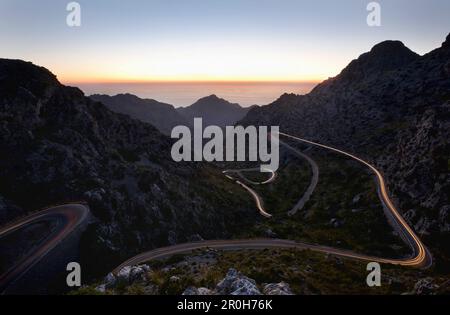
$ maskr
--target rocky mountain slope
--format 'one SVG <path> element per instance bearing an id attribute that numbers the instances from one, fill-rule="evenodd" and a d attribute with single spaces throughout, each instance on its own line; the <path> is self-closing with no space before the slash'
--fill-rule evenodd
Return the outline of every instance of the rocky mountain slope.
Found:
<path id="1" fill-rule="evenodd" d="M 187 295 L 264 295 L 293 295 L 288 283 L 283 282 L 258 285 L 255 280 L 250 278 L 233 268 L 230 268 L 224 278 L 212 289 L 204 287 L 199 288 L 192 286 L 187 287 L 183 292 L 177 292 L 178 294 Z M 159 286 L 153 281 L 157 272 L 148 265 L 145 264 L 137 266 L 127 266 L 123 268 L 115 275 L 112 272 L 107 275 L 102 283 L 94 288 L 98 293 L 109 294 L 123 294 L 119 289 L 127 288 L 129 291 L 131 287 L 138 288 L 139 292 L 134 292 L 134 294 L 153 295 L 161 294 L 164 289 Z M 183 282 L 181 278 L 177 276 L 170 276 L 169 283 L 173 286 L 182 286 Z"/>
<path id="2" fill-rule="evenodd" d="M 366 262 L 306 251 L 283 249 L 226 251 L 206 249 L 185 255 L 172 256 L 162 260 L 155 260 L 136 266 L 126 266 L 116 273 L 110 273 L 91 284 L 70 293 L 77 295 L 105 294 L 110 295 L 230 295 L 255 295 L 259 294 L 270 295 L 375 295 L 385 294 L 397 295 L 425 295 L 446 294 L 450 293 L 450 284 L 448 273 L 438 275 L 433 268 L 422 270 L 394 266 L 384 268 L 380 287 L 370 287 L 361 279 L 367 267 Z"/>
<path id="3" fill-rule="evenodd" d="M 96 94 L 90 96 L 91 99 L 102 103 L 107 106 L 110 110 L 127 115 L 131 117 L 151 124 L 164 134 L 169 135 L 174 127 L 180 125 L 188 125 L 188 121 L 183 116 L 179 114 L 173 106 L 150 99 L 143 99 L 131 94 L 121 94 L 113 96 Z"/>
<path id="4" fill-rule="evenodd" d="M 0 225 L 26 212 L 66 201 L 87 201 L 97 221 L 84 235 L 81 246 L 85 276 L 96 267 L 103 273 L 115 266 L 120 261 L 144 250 L 187 240 L 200 235 L 205 238 L 227 238 L 231 229 L 238 229 L 249 219 L 256 217 L 250 198 L 236 186 L 226 180 L 220 172 L 212 167 L 199 164 L 179 164 L 172 161 L 170 154 L 171 140 L 150 125 L 110 111 L 102 104 L 85 97 L 79 89 L 61 85 L 53 74 L 45 69 L 23 61 L 0 59 Z"/>
<path id="5" fill-rule="evenodd" d="M 361 156 L 375 163 L 386 175 L 390 191 L 397 199 L 407 218 L 418 232 L 433 238 L 437 237 L 435 245 L 445 248 L 444 243 L 438 245 L 441 240 L 449 239 L 450 225 L 450 72 L 450 34 L 441 47 L 423 56 L 419 56 L 397 41 L 387 41 L 381 43 L 349 64 L 339 75 L 320 84 L 308 95 L 284 95 L 270 105 L 252 109 L 242 121 L 243 125 L 279 125 L 283 131 L 309 139 L 342 148 Z"/>
<path id="6" fill-rule="evenodd" d="M 192 123 L 194 118 L 203 117 L 203 125 L 214 125 L 222 127 L 227 126 L 231 126 L 244 117 L 251 108 L 243 108 L 238 104 L 234 104 L 220 98 L 215 95 L 209 96 L 199 100 L 190 106 L 185 108 L 179 108 L 176 110 L 190 122 Z"/>

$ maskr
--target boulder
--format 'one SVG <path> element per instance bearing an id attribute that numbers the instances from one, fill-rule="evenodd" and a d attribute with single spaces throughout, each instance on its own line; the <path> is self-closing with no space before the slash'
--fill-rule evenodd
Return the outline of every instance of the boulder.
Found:
<path id="1" fill-rule="evenodd" d="M 359 194 L 353 197 L 355 198 L 352 199 L 352 203 L 355 204 L 359 203 L 361 201 L 362 195 L 363 194 Z"/>
<path id="2" fill-rule="evenodd" d="M 184 295 L 192 295 L 190 296 L 199 295 L 197 296 L 206 295 L 213 295 L 214 293 L 213 291 L 207 288 L 202 287 L 198 288 L 194 287 L 189 287 L 181 294 Z"/>
<path id="3" fill-rule="evenodd" d="M 337 228 L 341 227 L 343 224 L 344 223 L 340 220 L 336 218 L 332 218 L 329 223 L 332 227 Z"/>
<path id="4" fill-rule="evenodd" d="M 115 287 L 117 280 L 113 273 L 110 273 L 105 277 L 104 282 L 105 288 L 109 289 Z"/>
<path id="5" fill-rule="evenodd" d="M 171 276 L 169 280 L 170 282 L 175 283 L 180 281 L 181 280 L 180 277 L 176 276 Z"/>
<path id="6" fill-rule="evenodd" d="M 240 278 L 239 278 L 233 282 L 230 288 L 230 295 L 261 295 L 261 293 L 258 288 L 254 280 L 244 276 Z"/>
<path id="7" fill-rule="evenodd" d="M 195 287 L 190 287 L 186 288 L 184 292 L 183 291 L 182 295 L 192 296 L 199 295 L 199 292 L 197 288 Z"/>
<path id="8" fill-rule="evenodd" d="M 117 274 L 117 278 L 118 282 L 125 283 L 129 283 L 130 274 L 132 266 L 124 266 Z"/>
<path id="9" fill-rule="evenodd" d="M 429 295 L 434 294 L 439 287 L 439 286 L 434 283 L 432 278 L 428 277 L 429 278 L 420 279 L 415 285 L 413 294 L 422 295 Z"/>
<path id="10" fill-rule="evenodd" d="M 222 294 L 229 295 L 227 294 L 236 295 L 262 295 L 258 288 L 256 284 L 255 280 L 249 278 L 243 275 L 235 269 L 230 268 L 227 273 L 226 277 L 216 286 L 216 290 L 218 294 Z"/>
<path id="11" fill-rule="evenodd" d="M 106 291 L 106 285 L 104 284 L 102 284 L 98 286 L 94 289 L 98 292 L 101 293 L 105 293 Z"/>
<path id="12" fill-rule="evenodd" d="M 271 230 L 272 229 L 268 229 L 264 231 L 264 232 L 266 236 L 266 237 L 273 238 L 278 238 L 278 235 Z"/>
<path id="13" fill-rule="evenodd" d="M 216 291 L 220 294 L 226 294 L 227 291 L 229 291 L 229 287 L 230 289 L 232 283 L 238 278 L 238 272 L 236 269 L 232 268 L 230 268 L 227 273 L 226 277 L 219 282 L 216 287 Z"/>
<path id="14" fill-rule="evenodd" d="M 213 295 L 214 293 L 215 292 L 207 288 L 201 287 L 199 288 L 198 289 L 198 295 Z"/>
<path id="15" fill-rule="evenodd" d="M 279 282 L 281 283 L 275 283 L 265 284 L 263 289 L 263 293 L 266 295 L 293 295 L 293 294 L 290 288 L 289 284 L 288 284 L 284 282 Z"/>
<path id="16" fill-rule="evenodd" d="M 150 267 L 146 265 L 141 265 L 137 266 L 133 266 L 130 271 L 129 278 L 129 282 L 131 283 L 133 282 L 142 280 L 145 281 L 146 277 L 146 273 L 150 271 Z"/>

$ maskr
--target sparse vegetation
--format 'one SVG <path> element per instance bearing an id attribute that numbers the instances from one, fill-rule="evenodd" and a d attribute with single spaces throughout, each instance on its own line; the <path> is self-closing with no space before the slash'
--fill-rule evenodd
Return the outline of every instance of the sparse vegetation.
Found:
<path id="1" fill-rule="evenodd" d="M 311 171 L 306 162 L 298 159 L 290 159 L 280 167 L 277 178 L 273 183 L 266 185 L 253 185 L 253 189 L 258 192 L 263 199 L 265 208 L 272 214 L 274 218 L 257 223 L 248 230 L 239 233 L 238 237 L 259 237 L 266 236 L 268 230 L 272 231 L 278 238 L 291 239 L 353 250 L 357 252 L 390 257 L 401 257 L 410 251 L 395 233 L 385 217 L 382 205 L 379 199 L 373 174 L 369 173 L 367 168 L 347 158 L 319 149 L 313 149 L 309 153 L 319 165 L 320 171 L 319 183 L 310 200 L 302 211 L 291 217 L 286 214 L 301 197 L 309 184 Z"/>
<path id="2" fill-rule="evenodd" d="M 434 269 L 423 270 L 387 265 L 382 265 L 382 272 L 381 287 L 368 287 L 366 283 L 367 272 L 366 263 L 313 252 L 291 249 L 267 250 L 214 251 L 206 250 L 197 251 L 190 255 L 186 255 L 183 260 L 176 263 L 170 263 L 170 259 L 148 262 L 152 270 L 149 274 L 149 281 L 145 283 L 139 283 L 106 291 L 106 294 L 146 294 L 146 288 L 152 288 L 152 294 L 171 294 L 180 295 L 188 286 L 213 288 L 222 280 L 230 268 L 235 268 L 258 283 L 278 283 L 282 281 L 288 283 L 294 293 L 299 295 L 312 294 L 334 295 L 349 294 L 379 295 L 384 294 L 401 294 L 413 292 L 416 283 L 420 279 L 432 276 L 440 287 L 438 293 L 449 293 L 449 288 L 445 284 L 449 276 L 439 273 Z M 194 260 L 206 255 L 213 255 L 215 259 L 205 263 L 198 263 L 198 268 L 186 267 Z M 71 294 L 94 294 L 95 285 L 78 290 Z"/>

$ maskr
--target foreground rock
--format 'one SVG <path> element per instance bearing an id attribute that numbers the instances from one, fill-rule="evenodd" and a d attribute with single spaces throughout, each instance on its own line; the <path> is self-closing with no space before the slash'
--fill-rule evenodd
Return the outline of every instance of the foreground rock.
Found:
<path id="1" fill-rule="evenodd" d="M 284 282 L 258 285 L 255 280 L 250 278 L 233 268 L 230 268 L 224 278 L 213 288 L 199 287 L 189 286 L 183 291 L 182 295 L 200 296 L 203 295 L 242 295 L 246 296 L 259 295 L 293 295 L 289 285 Z M 103 282 L 99 284 L 95 287 L 95 291 L 102 293 L 121 294 L 122 290 L 138 285 L 143 289 L 139 294 L 155 295 L 160 293 L 160 288 L 154 283 L 152 278 L 153 272 L 151 268 L 147 265 L 141 265 L 137 266 L 127 266 L 122 268 L 116 275 L 110 273 L 104 278 Z M 176 285 L 181 283 L 182 279 L 176 275 L 169 278 L 169 284 Z"/>
<path id="2" fill-rule="evenodd" d="M 194 287 L 188 287 L 183 293 L 182 295 L 194 296 L 207 295 L 212 295 L 216 294 L 211 290 L 207 288 L 202 287 L 198 288 Z"/>
<path id="3" fill-rule="evenodd" d="M 102 283 L 96 286 L 95 290 L 101 293 L 104 293 L 108 290 L 113 290 L 119 286 L 127 286 L 132 285 L 137 283 L 146 284 L 149 280 L 149 273 L 151 272 L 151 268 L 147 265 L 143 265 L 133 266 L 126 266 L 119 270 L 117 274 L 109 273 L 104 279 Z"/>
<path id="4" fill-rule="evenodd" d="M 276 283 L 268 284 L 264 285 L 263 293 L 266 295 L 293 295 L 293 294 L 290 288 L 289 284 L 288 284 L 284 282 L 279 282 L 281 283 Z"/>
<path id="5" fill-rule="evenodd" d="M 225 295 L 261 295 L 261 293 L 257 287 L 255 280 L 249 278 L 243 275 L 235 269 L 231 268 L 228 272 L 225 278 L 216 286 L 215 290 L 218 294 Z"/>
<path id="6" fill-rule="evenodd" d="M 146 273 L 150 271 L 150 267 L 146 265 L 138 265 L 140 266 L 135 266 L 131 267 L 127 266 L 123 268 L 117 273 L 117 278 L 116 276 L 117 281 L 118 281 L 122 283 L 131 284 L 137 281 L 145 281 L 146 279 Z M 105 280 L 108 284 L 108 279 L 110 283 L 111 282 L 111 278 L 114 278 L 114 276 L 111 272 L 106 278 Z"/>
<path id="7" fill-rule="evenodd" d="M 439 288 L 440 287 L 436 284 L 435 284 L 432 278 L 423 278 L 425 279 L 420 279 L 415 285 L 414 290 L 411 294 L 420 295 L 431 295 L 436 294 L 436 293 Z"/>
<path id="8" fill-rule="evenodd" d="M 264 289 L 262 294 L 255 280 L 247 277 L 235 269 L 229 269 L 225 278 L 218 283 L 214 290 L 203 288 L 188 287 L 184 292 L 183 295 L 244 295 L 248 296 L 253 295 L 293 295 L 293 294 L 288 284 L 284 282 L 267 284 L 263 285 Z"/>

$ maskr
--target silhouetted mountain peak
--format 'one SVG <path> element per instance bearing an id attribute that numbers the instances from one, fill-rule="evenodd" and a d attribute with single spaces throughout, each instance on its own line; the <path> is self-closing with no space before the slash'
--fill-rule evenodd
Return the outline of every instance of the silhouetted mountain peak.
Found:
<path id="1" fill-rule="evenodd" d="M 222 98 L 221 98 L 214 94 L 204 97 L 200 99 L 192 105 L 190 106 L 199 106 L 203 105 L 210 106 L 227 106 L 240 107 L 240 105 L 228 102 L 228 101 Z"/>
<path id="2" fill-rule="evenodd" d="M 361 55 L 358 59 L 354 60 L 342 71 L 341 76 L 345 79 L 349 79 L 353 80 L 365 77 L 371 74 L 376 74 L 382 72 L 395 70 L 403 67 L 415 61 L 421 57 L 409 49 L 400 41 L 388 40 L 375 45 L 370 51 Z"/>
<path id="3" fill-rule="evenodd" d="M 220 98 L 215 94 L 210 94 L 212 95 L 207 96 L 201 99 L 218 100 L 223 100 Z"/>
<path id="4" fill-rule="evenodd" d="M 238 104 L 229 102 L 226 100 L 221 98 L 214 94 L 200 99 L 190 106 L 183 108 L 178 108 L 177 111 L 192 123 L 194 118 L 198 118 L 201 117 L 206 125 L 216 125 L 221 126 L 232 125 L 244 117 L 249 110 L 249 108 L 243 108 Z"/>
<path id="5" fill-rule="evenodd" d="M 295 98 L 284 95 L 274 103 L 251 111 L 240 123 L 245 126 L 255 125 L 264 126 L 278 125 L 282 131 L 305 138 L 350 150 L 365 156 L 381 169 L 388 179 L 393 191 L 405 198 L 403 209 L 421 209 L 420 212 L 413 210 L 415 229 L 436 235 L 449 230 L 449 201 L 445 192 L 449 190 L 448 156 L 450 121 L 449 117 L 450 81 L 450 35 L 441 48 L 436 49 L 423 56 L 419 56 L 397 41 L 389 41 L 378 44 L 371 50 L 352 62 L 340 75 L 319 85 L 309 94 Z M 432 226 L 422 222 L 433 222 Z"/>
<path id="6" fill-rule="evenodd" d="M 285 93 L 283 94 L 279 97 L 277 101 L 290 100 L 295 99 L 293 98 L 298 98 L 299 96 L 298 94 L 292 93 Z"/>
<path id="7" fill-rule="evenodd" d="M 377 44 L 371 49 L 370 53 L 372 54 L 376 54 L 378 53 L 380 54 L 395 53 L 393 54 L 405 52 L 410 54 L 411 50 L 404 45 L 403 42 L 396 40 L 387 40 Z"/>
<path id="8" fill-rule="evenodd" d="M 37 66 L 30 62 L 20 60 L 4 59 L 0 59 L 0 95 L 15 95 L 19 89 L 25 90 L 37 97 L 42 96 L 52 87 L 61 86 L 56 76 L 44 67 Z"/>
<path id="9" fill-rule="evenodd" d="M 117 94 L 116 97 L 120 98 L 124 98 L 136 100 L 140 99 L 136 96 L 136 95 L 128 93 L 120 93 L 122 94 Z"/>
<path id="10" fill-rule="evenodd" d="M 450 48 L 450 32 L 447 36 L 445 41 L 442 45 L 443 48 Z"/>

